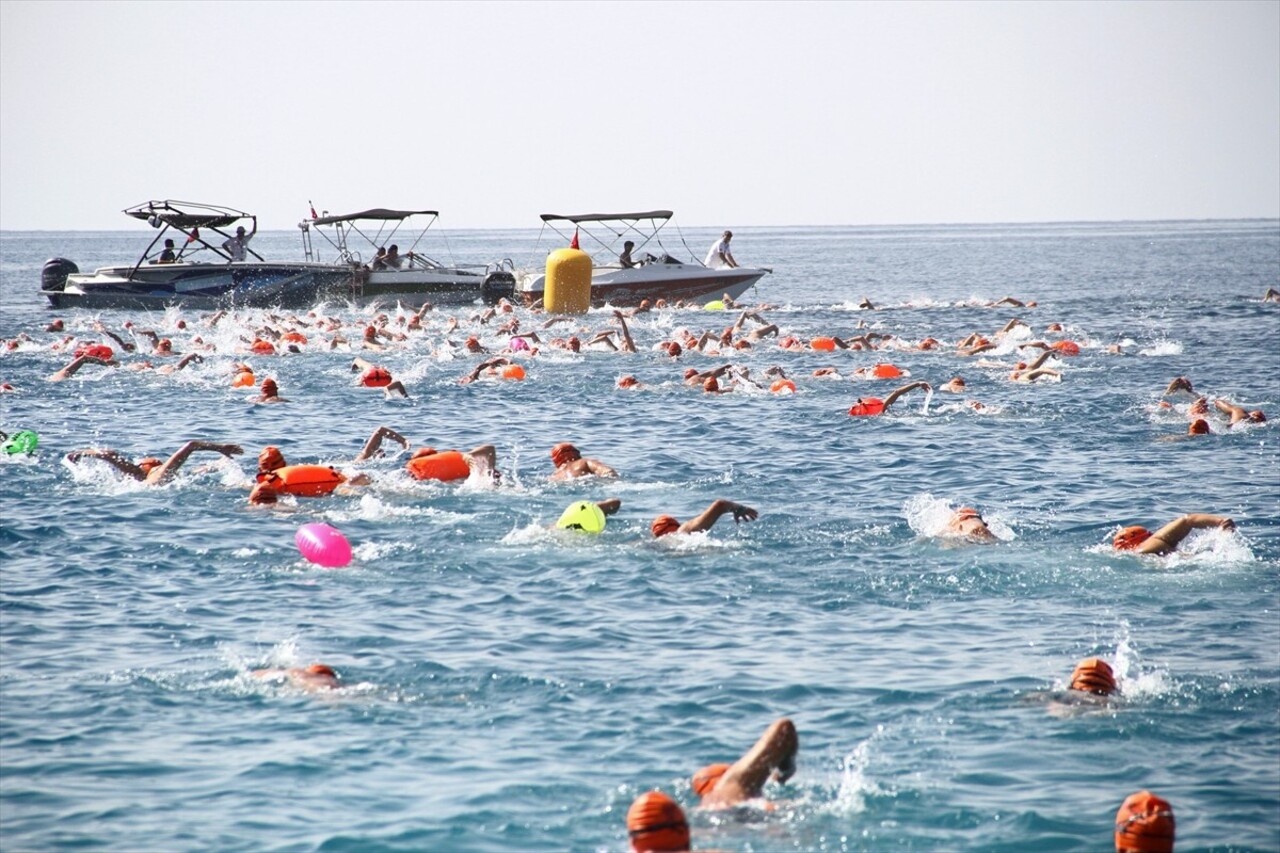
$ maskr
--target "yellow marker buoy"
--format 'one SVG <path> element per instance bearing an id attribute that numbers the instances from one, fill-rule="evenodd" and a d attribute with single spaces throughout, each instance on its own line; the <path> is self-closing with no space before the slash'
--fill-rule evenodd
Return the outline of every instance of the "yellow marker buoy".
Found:
<path id="1" fill-rule="evenodd" d="M 547 312 L 565 314 L 585 314 L 590 307 L 592 268 L 591 256 L 575 248 L 563 248 L 553 251 L 548 257 L 545 276 L 544 307 Z"/>
<path id="2" fill-rule="evenodd" d="M 606 522 L 604 512 L 594 503 L 587 501 L 579 501 L 570 505 L 563 513 L 557 523 L 557 527 L 565 529 L 576 529 L 591 533 L 600 533 L 604 529 Z"/>

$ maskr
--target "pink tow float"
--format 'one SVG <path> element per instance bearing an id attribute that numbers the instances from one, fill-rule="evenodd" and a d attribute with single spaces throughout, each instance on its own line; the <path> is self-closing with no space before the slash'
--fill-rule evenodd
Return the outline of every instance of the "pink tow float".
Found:
<path id="1" fill-rule="evenodd" d="M 329 568 L 345 567 L 352 561 L 352 550 L 348 541 L 340 531 L 330 525 L 322 523 L 309 523 L 300 527 L 295 535 L 295 542 L 302 555 L 310 562 Z"/>

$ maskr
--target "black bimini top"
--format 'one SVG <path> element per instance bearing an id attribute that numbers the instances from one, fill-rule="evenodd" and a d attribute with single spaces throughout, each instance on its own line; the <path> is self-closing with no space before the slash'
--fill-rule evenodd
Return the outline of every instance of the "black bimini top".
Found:
<path id="1" fill-rule="evenodd" d="M 428 210 L 404 211 L 378 208 L 351 214 L 319 217 L 312 221 L 317 225 L 324 225 L 363 220 L 402 220 L 415 215 L 422 215 L 439 216 L 438 211 Z"/>
<path id="2" fill-rule="evenodd" d="M 599 214 L 597 213 L 574 215 L 548 214 L 542 214 L 540 219 L 544 222 L 559 221 L 566 221 L 574 223 L 620 221 L 651 219 L 671 219 L 674 213 L 669 210 L 656 210 L 644 212 Z"/>
<path id="3" fill-rule="evenodd" d="M 223 206 L 173 200 L 152 200 L 124 210 L 127 215 L 137 219 L 150 222 L 157 227 L 162 223 L 185 230 L 200 228 L 225 228 L 242 219 L 250 218 L 252 214 Z"/>

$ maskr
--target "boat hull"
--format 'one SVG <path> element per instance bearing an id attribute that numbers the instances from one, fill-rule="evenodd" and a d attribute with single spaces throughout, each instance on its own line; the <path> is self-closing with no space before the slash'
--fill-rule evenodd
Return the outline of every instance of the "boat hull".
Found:
<path id="1" fill-rule="evenodd" d="M 452 269 L 429 270 L 412 269 L 397 271 L 363 271 L 357 274 L 357 283 L 354 289 L 356 301 L 363 303 L 405 301 L 419 302 L 426 301 L 441 304 L 471 304 L 479 300 L 492 303 L 499 296 L 510 296 L 513 288 L 513 278 L 508 274 L 491 274 Z M 506 279 L 506 288 L 501 286 L 499 279 Z"/>
<path id="2" fill-rule="evenodd" d="M 597 268 L 592 274 L 591 304 L 595 306 L 612 305 L 619 307 L 637 305 L 643 300 L 665 299 L 667 303 L 699 303 L 727 296 L 736 299 L 757 283 L 768 270 L 752 268 L 709 269 L 700 265 L 677 263 L 651 263 L 643 266 L 627 269 L 616 267 Z M 527 305 L 543 297 L 545 282 L 544 273 L 527 273 L 517 278 L 517 294 Z"/>
<path id="3" fill-rule="evenodd" d="M 321 300 L 351 298 L 354 284 L 350 267 L 322 264 L 265 262 L 261 263 L 143 265 L 134 272 L 133 267 L 102 268 L 91 274 L 68 275 L 63 288 L 42 290 L 54 308 L 165 308 L 171 306 L 202 307 L 269 306 L 296 307 L 309 305 Z"/>

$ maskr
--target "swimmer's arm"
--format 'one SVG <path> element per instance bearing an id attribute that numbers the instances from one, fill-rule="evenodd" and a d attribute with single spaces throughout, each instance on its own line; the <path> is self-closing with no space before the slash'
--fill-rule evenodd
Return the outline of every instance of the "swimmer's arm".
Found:
<path id="1" fill-rule="evenodd" d="M 136 345 L 131 342 L 125 342 L 121 336 L 111 331 L 99 322 L 94 325 L 95 330 L 110 337 L 125 351 L 136 351 Z"/>
<path id="2" fill-rule="evenodd" d="M 389 438 L 396 441 L 407 449 L 410 443 L 402 434 L 387 426 L 383 425 L 378 427 L 370 436 L 360 453 L 356 456 L 354 461 L 364 461 L 373 457 L 378 453 L 383 440 Z"/>
<path id="3" fill-rule="evenodd" d="M 1192 530 L 1217 527 L 1227 530 L 1234 530 L 1234 522 L 1229 517 L 1198 513 L 1184 515 L 1167 524 L 1154 533 L 1137 548 L 1138 553 L 1163 555 L 1173 552 L 1178 545 Z"/>
<path id="4" fill-rule="evenodd" d="M 795 772 L 795 757 L 799 746 L 797 733 L 791 720 L 784 718 L 774 722 L 757 741 L 749 751 L 730 767 L 703 800 L 703 806 L 729 806 L 759 796 L 771 773 L 775 774 L 779 782 L 784 782 Z"/>
<path id="5" fill-rule="evenodd" d="M 736 522 L 755 520 L 758 516 L 758 511 L 745 505 L 724 499 L 717 499 L 702 513 L 696 517 L 680 525 L 678 531 L 682 533 L 700 532 L 709 530 L 713 527 L 720 517 L 731 512 Z"/>
<path id="6" fill-rule="evenodd" d="M 624 342 L 621 348 L 624 351 L 633 353 L 637 351 L 625 320 L 625 316 L 623 312 L 616 309 L 614 313 L 619 322 Z"/>
<path id="7" fill-rule="evenodd" d="M 139 481 L 146 481 L 146 473 L 142 468 L 123 456 L 117 451 L 109 449 L 86 449 L 68 454 L 67 459 L 71 462 L 76 462 L 85 457 L 100 459 L 116 468 L 123 473 Z"/>
<path id="8" fill-rule="evenodd" d="M 172 477 L 192 453 L 199 451 L 214 451 L 228 457 L 243 454 L 243 449 L 239 445 L 215 443 L 198 440 L 193 440 L 188 442 L 176 452 L 159 468 L 154 470 L 145 478 L 151 482 L 163 482 Z"/>
<path id="9" fill-rule="evenodd" d="M 618 477 L 617 471 L 611 467 L 595 459 L 585 459 L 589 472 L 598 477 L 614 478 Z"/>
<path id="10" fill-rule="evenodd" d="M 60 370 L 48 377 L 47 381 L 54 382 L 62 381 L 72 376 L 80 370 L 85 364 L 92 363 L 98 364 L 104 366 L 117 366 L 118 363 L 113 360 L 105 360 L 95 356 L 83 355 L 76 358 L 69 364 Z"/>
<path id="11" fill-rule="evenodd" d="M 910 391 L 922 388 L 928 390 L 933 390 L 928 382 L 924 381 L 916 381 L 895 390 L 886 397 L 883 405 L 886 410 L 898 399 Z"/>

